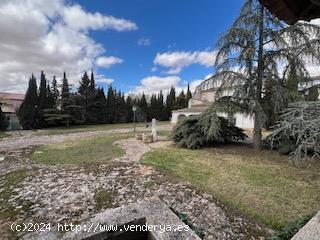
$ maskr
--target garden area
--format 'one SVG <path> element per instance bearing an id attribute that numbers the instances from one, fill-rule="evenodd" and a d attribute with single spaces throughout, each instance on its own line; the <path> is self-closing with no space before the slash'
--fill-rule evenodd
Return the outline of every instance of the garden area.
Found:
<path id="1" fill-rule="evenodd" d="M 286 156 L 282 156 L 275 152 L 267 150 L 261 152 L 253 150 L 250 146 L 238 144 L 232 145 L 233 144 L 214 148 L 206 148 L 199 150 L 191 150 L 172 147 L 168 147 L 155 150 L 144 155 L 142 159 L 143 163 L 154 167 L 183 181 L 189 182 L 193 185 L 211 194 L 229 206 L 245 215 L 274 229 L 278 229 L 295 220 L 303 218 L 309 215 L 314 215 L 317 211 L 320 198 L 320 166 L 319 162 L 309 167 L 301 168 L 292 165 Z"/>
<path id="2" fill-rule="evenodd" d="M 12 222 L 16 223 L 38 219 L 53 222 L 82 221 L 101 211 L 125 205 L 148 198 L 158 197 L 174 210 L 180 217 L 187 218 L 189 223 L 198 234 L 206 239 L 212 237 L 228 239 L 269 238 L 296 221 L 305 221 L 315 214 L 320 197 L 320 164 L 316 161 L 307 167 L 296 166 L 287 155 L 281 155 L 276 151 L 268 149 L 258 151 L 247 143 L 237 143 L 217 144 L 213 147 L 203 147 L 199 149 L 187 149 L 178 146 L 171 141 L 172 135 L 177 130 L 171 131 L 173 126 L 166 122 L 160 122 L 158 126 L 159 141 L 149 144 L 144 144 L 135 139 L 132 124 L 116 125 L 105 125 L 74 128 L 62 133 L 60 128 L 9 135 L 0 142 L 0 150 L 5 152 L 6 159 L 0 163 L 2 171 L 0 180 L 1 216 L 0 221 L 3 226 Z M 2 232 L 7 238 L 24 236 L 3 227 Z M 138 133 L 149 132 L 150 128 L 142 125 L 136 128 Z"/>
<path id="3" fill-rule="evenodd" d="M 100 239 L 71 236 L 68 230 L 59 231 L 57 224 L 81 224 L 85 226 L 94 219 L 102 219 L 108 211 L 117 223 L 116 210 L 124 213 L 127 225 L 130 214 L 138 212 L 134 204 L 160 201 L 170 214 L 160 212 L 160 218 L 169 215 L 188 226 L 194 239 L 219 240 L 290 240 L 320 209 L 320 78 L 311 73 L 309 63 L 320 65 L 320 25 L 312 22 L 298 21 L 289 24 L 276 18 L 259 0 L 245 0 L 238 16 L 224 33 L 217 36 L 214 48 L 209 51 L 156 53 L 151 72 L 159 72 L 173 75 L 160 79 L 155 76 L 142 78 L 140 86 L 130 91 L 128 82 L 115 86 L 126 86 L 126 93 L 111 84 L 114 80 L 103 76 L 92 67 L 91 74 L 86 69 L 76 75 L 83 76 L 75 83 L 73 72 L 68 79 L 65 71 L 60 79 L 55 74 L 50 82 L 43 70 L 39 80 L 32 74 L 24 97 L 0 104 L 0 239 L 13 239 Z M 195 80 L 191 84 L 179 75 L 182 69 L 196 64 L 212 68 L 209 76 L 202 80 Z M 41 223 L 50 224 L 49 231 L 18 231 L 12 227 L 25 223 Z M 5 131 L 14 120 L 19 122 L 19 131 Z M 110 64 L 104 56 L 102 63 L 109 72 Z M 164 85 L 162 80 L 171 81 L 165 91 L 160 90 Z M 151 45 L 151 40 L 138 44 L 140 48 Z M 134 220 L 149 222 L 145 214 Z M 130 62 L 111 56 L 118 64 Z M 181 235 L 173 231 L 170 239 L 178 239 Z M 86 38 L 90 29 L 79 27 Z M 82 11 L 81 5 L 76 5 L 75 10 Z M 97 12 L 90 17 L 104 16 Z M 151 88 L 159 82 L 161 87 Z M 177 62 L 172 59 L 178 56 Z"/>

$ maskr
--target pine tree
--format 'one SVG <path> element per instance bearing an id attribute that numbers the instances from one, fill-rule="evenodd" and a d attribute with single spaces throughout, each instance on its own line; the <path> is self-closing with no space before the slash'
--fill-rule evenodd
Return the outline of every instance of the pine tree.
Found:
<path id="1" fill-rule="evenodd" d="M 38 104 L 37 83 L 36 79 L 32 73 L 31 79 L 30 77 L 28 89 L 26 93 L 25 98 L 20 107 L 18 111 L 18 115 L 20 122 L 21 126 L 25 129 L 34 129 L 39 127 L 38 115 L 37 112 Z"/>
<path id="2" fill-rule="evenodd" d="M 244 5 L 241 10 L 240 15 L 234 22 L 231 27 L 220 39 L 217 44 L 218 51 L 216 61 L 216 68 L 221 82 L 220 97 L 226 88 L 234 88 L 232 96 L 228 98 L 228 103 L 234 103 L 238 108 L 241 107 L 243 112 L 250 112 L 254 114 L 254 145 L 256 149 L 260 149 L 262 140 L 262 128 L 264 124 L 266 116 L 263 98 L 266 79 L 270 79 L 271 76 L 275 80 L 273 90 L 273 95 L 278 98 L 273 98 L 273 102 L 277 104 L 288 101 L 280 98 L 287 98 L 288 94 L 288 81 L 293 81 L 297 80 L 288 77 L 289 73 L 288 69 L 294 69 L 298 80 L 304 80 L 308 75 L 305 65 L 309 56 L 315 57 L 313 59 L 319 60 L 320 56 L 319 52 L 320 38 L 320 27 L 306 22 L 300 22 L 292 26 L 287 26 L 274 17 L 262 6 L 258 0 L 246 0 Z M 280 65 L 284 66 L 284 71 L 279 71 Z M 285 80 L 286 84 L 282 84 Z M 233 71 L 237 69 L 240 71 Z"/>

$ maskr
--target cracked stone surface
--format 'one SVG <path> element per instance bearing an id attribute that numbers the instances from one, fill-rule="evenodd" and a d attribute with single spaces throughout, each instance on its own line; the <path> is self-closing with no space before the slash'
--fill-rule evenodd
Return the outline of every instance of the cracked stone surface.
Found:
<path id="1" fill-rule="evenodd" d="M 0 192 L 2 187 L 1 180 L 4 174 L 21 168 L 28 169 L 29 176 L 16 188 L 12 190 L 16 193 L 10 199 L 11 204 L 17 209 L 22 209 L 22 203 L 28 203 L 29 211 L 20 213 L 16 222 L 30 222 L 37 223 L 41 222 L 55 224 L 59 222 L 79 222 L 89 218 L 107 208 L 97 209 L 94 194 L 101 189 L 107 190 L 112 196 L 112 207 L 125 205 L 152 197 L 158 197 L 169 207 L 173 208 L 179 212 L 187 214 L 193 224 L 203 230 L 205 234 L 205 239 L 264 239 L 268 234 L 268 230 L 234 213 L 213 197 L 186 183 L 171 178 L 149 166 L 142 165 L 138 162 L 142 155 L 153 148 L 160 147 L 169 142 L 160 142 L 147 146 L 134 139 L 128 139 L 120 140 L 115 143 L 125 149 L 126 154 L 110 163 L 103 165 L 95 165 L 91 168 L 80 166 L 51 166 L 32 163 L 29 157 L 36 146 L 88 136 L 100 135 L 112 133 L 125 133 L 129 129 L 117 129 L 98 132 L 87 132 L 64 135 L 35 137 L 29 133 L 24 136 L 14 136 L 0 142 L 0 150 L 6 154 L 6 159 L 0 163 Z M 4 239 L 9 239 L 4 229 L 8 229 L 8 222 L 0 222 L 0 233 Z M 27 240 L 29 235 L 21 233 L 18 237 L 23 237 Z M 5 148 L 11 144 L 18 148 L 13 147 Z"/>

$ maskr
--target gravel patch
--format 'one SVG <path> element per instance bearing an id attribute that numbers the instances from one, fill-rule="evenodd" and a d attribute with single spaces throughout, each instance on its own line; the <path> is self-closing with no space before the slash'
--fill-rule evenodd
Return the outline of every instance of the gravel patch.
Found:
<path id="1" fill-rule="evenodd" d="M 132 138 L 120 140 L 115 143 L 125 149 L 126 154 L 107 165 L 73 166 L 52 166 L 35 164 L 31 162 L 29 156 L 36 146 L 52 143 L 56 143 L 88 136 L 95 136 L 113 133 L 129 133 L 130 129 L 115 129 L 106 131 L 73 133 L 64 135 L 45 136 L 35 137 L 29 133 L 13 136 L 0 142 L 0 150 L 6 154 L 6 159 L 0 163 L 0 175 L 22 168 L 28 168 L 29 175 L 19 186 L 12 190 L 16 193 L 10 200 L 11 204 L 17 209 L 22 208 L 21 203 L 27 201 L 30 206 L 29 212 L 21 213 L 16 222 L 50 223 L 55 224 L 59 222 L 79 222 L 87 219 L 108 208 L 96 209 L 95 193 L 102 189 L 108 191 L 112 196 L 112 207 L 125 205 L 150 198 L 157 197 L 163 201 L 167 206 L 187 215 L 190 219 L 193 225 L 203 230 L 206 239 L 264 239 L 269 230 L 236 214 L 218 201 L 212 196 L 201 191 L 188 184 L 169 177 L 149 166 L 142 165 L 138 161 L 142 155 L 151 149 L 170 144 L 164 141 L 148 146 Z M 7 239 L 5 233 L 11 223 L 0 223 L 2 227 L 1 232 L 3 239 Z M 23 233 L 17 237 L 23 237 Z"/>

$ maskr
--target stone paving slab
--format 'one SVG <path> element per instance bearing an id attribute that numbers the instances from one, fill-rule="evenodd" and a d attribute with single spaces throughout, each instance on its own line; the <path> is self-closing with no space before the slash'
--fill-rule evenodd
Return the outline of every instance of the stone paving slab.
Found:
<path id="1" fill-rule="evenodd" d="M 155 226 L 167 226 L 167 231 L 165 231 L 159 227 L 155 228 L 151 233 L 155 240 L 202 240 L 186 225 L 158 198 L 152 198 L 147 200 L 105 211 L 95 215 L 91 218 L 78 224 L 79 226 L 83 227 L 82 231 L 77 232 L 75 231 L 71 231 L 63 234 L 55 229 L 49 233 L 48 231 L 26 236 L 25 239 L 34 240 L 40 240 L 48 238 L 58 240 L 68 239 L 79 240 L 91 237 L 90 239 L 94 239 L 97 234 L 104 233 L 98 229 L 100 226 L 115 226 L 119 227 L 129 223 L 133 223 L 140 219 L 141 224 L 140 227 L 144 225 Z M 92 226 L 92 231 L 87 231 Z M 100 239 L 98 235 L 96 239 Z"/>

